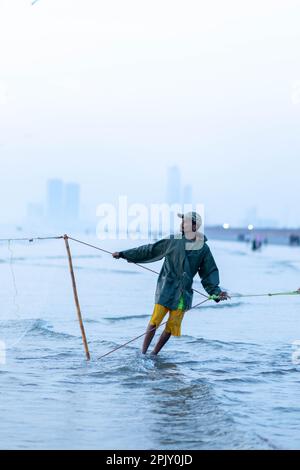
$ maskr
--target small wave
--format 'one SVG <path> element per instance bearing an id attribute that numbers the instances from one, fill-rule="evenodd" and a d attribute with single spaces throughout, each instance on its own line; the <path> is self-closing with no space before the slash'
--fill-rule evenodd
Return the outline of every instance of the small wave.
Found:
<path id="1" fill-rule="evenodd" d="M 238 384 L 257 384 L 262 382 L 262 380 L 258 378 L 250 377 L 233 377 L 229 378 L 226 378 L 218 379 L 219 382 Z"/>
<path id="2" fill-rule="evenodd" d="M 242 306 L 244 306 L 248 303 L 246 302 L 229 302 L 227 303 L 216 303 L 208 305 L 208 304 L 201 306 L 197 307 L 196 310 L 201 310 L 206 309 L 204 310 L 213 309 L 225 309 L 236 308 Z"/>
<path id="3" fill-rule="evenodd" d="M 300 407 L 294 406 L 276 406 L 272 408 L 272 410 L 277 412 L 281 412 L 286 415 L 287 414 L 296 414 L 298 415 L 300 411 Z"/>
<path id="4" fill-rule="evenodd" d="M 29 330 L 28 333 L 37 333 L 43 335 L 45 335 L 51 337 L 63 337 L 67 339 L 68 338 L 77 338 L 77 336 L 69 334 L 70 333 L 60 332 L 54 331 L 52 326 L 50 323 L 40 319 L 37 319 L 33 324 Z"/>
<path id="5" fill-rule="evenodd" d="M 176 363 L 177 365 L 188 366 L 196 366 L 200 364 L 202 362 L 199 360 L 187 360 L 181 361 L 176 359 Z M 182 356 L 182 354 L 179 355 Z"/>
<path id="6" fill-rule="evenodd" d="M 216 309 L 217 308 L 221 309 L 219 308 L 226 309 L 235 308 L 249 304 L 245 302 L 231 302 L 229 303 L 220 303 L 216 305 Z"/>
<path id="7" fill-rule="evenodd" d="M 21 330 L 21 331 L 25 330 L 29 332 L 35 328 L 40 326 L 40 327 L 49 325 L 47 324 L 49 323 L 41 319 L 33 319 L 27 318 L 25 319 L 14 319 L 0 320 L 1 328 L 3 330 Z"/>
<path id="8" fill-rule="evenodd" d="M 65 353 L 56 353 L 52 354 L 40 355 L 35 356 L 31 355 L 25 356 L 21 355 L 16 358 L 16 360 L 20 362 L 27 361 L 36 361 L 47 360 L 52 359 L 50 360 L 62 358 L 64 359 L 71 356 L 74 357 L 74 353 L 70 351 L 71 352 Z"/>
<path id="9" fill-rule="evenodd" d="M 70 351 L 72 350 L 69 351 L 56 353 L 50 354 L 43 356 L 36 357 L 35 359 L 40 360 L 49 360 L 47 359 L 54 360 L 65 359 L 70 357 L 74 358 L 74 351 Z"/>
<path id="10" fill-rule="evenodd" d="M 210 345 L 221 348 L 226 347 L 231 347 L 229 348 L 236 347 L 243 347 L 247 348 L 250 346 L 259 346 L 256 344 L 252 343 L 248 343 L 231 341 L 225 342 L 227 341 L 215 340 L 211 339 L 199 338 L 187 336 L 184 337 L 188 339 L 189 339 L 188 344 L 201 343 Z"/>
<path id="11" fill-rule="evenodd" d="M 199 339 L 204 339 L 202 338 L 196 338 L 195 336 L 182 334 L 181 337 L 183 339 L 192 339 L 190 340 Z"/>
<path id="12" fill-rule="evenodd" d="M 150 315 L 149 315 L 143 314 L 145 315 L 133 315 L 117 317 L 105 317 L 102 319 L 112 322 L 125 321 L 135 319 L 141 319 L 150 318 Z"/>
<path id="13" fill-rule="evenodd" d="M 296 368 L 291 368 L 287 369 L 281 369 L 265 371 L 260 372 L 259 375 L 266 376 L 281 376 L 292 373 L 294 372 L 299 373 L 299 370 Z"/>

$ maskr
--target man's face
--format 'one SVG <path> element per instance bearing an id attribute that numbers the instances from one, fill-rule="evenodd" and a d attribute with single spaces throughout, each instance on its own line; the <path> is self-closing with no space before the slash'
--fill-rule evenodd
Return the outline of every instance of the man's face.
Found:
<path id="1" fill-rule="evenodd" d="M 182 219 L 181 226 L 180 226 L 182 234 L 183 233 L 187 233 L 196 232 L 196 224 L 193 224 L 192 220 L 186 220 Z"/>

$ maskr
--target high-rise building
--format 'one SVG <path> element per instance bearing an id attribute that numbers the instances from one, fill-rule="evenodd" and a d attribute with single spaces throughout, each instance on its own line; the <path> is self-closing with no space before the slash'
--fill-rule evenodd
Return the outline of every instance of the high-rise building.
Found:
<path id="1" fill-rule="evenodd" d="M 179 168 L 177 166 L 173 166 L 168 168 L 167 183 L 167 203 L 172 205 L 173 204 L 180 204 L 181 200 L 181 177 Z"/>
<path id="2" fill-rule="evenodd" d="M 80 207 L 80 185 L 76 183 L 68 183 L 65 185 L 64 200 L 64 217 L 69 221 L 73 222 L 77 221 L 79 217 Z"/>
<path id="3" fill-rule="evenodd" d="M 59 179 L 52 179 L 47 181 L 47 218 L 50 223 L 71 222 L 77 222 L 79 218 L 80 206 L 80 185 L 76 183 L 65 183 Z"/>
<path id="4" fill-rule="evenodd" d="M 188 184 L 184 186 L 183 191 L 182 204 L 185 205 L 192 205 L 193 203 L 193 195 L 192 186 L 189 184 Z"/>
<path id="5" fill-rule="evenodd" d="M 63 213 L 64 199 L 64 185 L 62 180 L 58 179 L 50 179 L 47 183 L 47 216 L 51 222 L 58 221 L 62 220 Z"/>

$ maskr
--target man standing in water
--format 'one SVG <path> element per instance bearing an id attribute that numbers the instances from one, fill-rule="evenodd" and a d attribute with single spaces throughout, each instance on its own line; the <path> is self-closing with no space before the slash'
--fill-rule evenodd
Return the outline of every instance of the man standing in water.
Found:
<path id="1" fill-rule="evenodd" d="M 122 258 L 134 263 L 145 263 L 154 262 L 165 258 L 158 280 L 155 298 L 155 307 L 145 335 L 142 351 L 145 355 L 157 329 L 169 311 L 169 317 L 165 328 L 152 353 L 156 356 L 172 335 L 177 337 L 181 335 L 181 325 L 185 312 L 192 307 L 193 292 L 192 287 L 194 276 L 198 273 L 204 288 L 209 295 L 214 295 L 216 303 L 230 298 L 227 292 L 222 292 L 219 286 L 219 271 L 206 241 L 206 237 L 199 232 L 202 222 L 201 216 L 195 212 L 190 212 L 184 215 L 178 214 L 182 221 L 180 229 L 181 233 L 177 235 L 172 235 L 153 244 L 146 245 L 120 252 L 112 253 L 115 259 Z"/>

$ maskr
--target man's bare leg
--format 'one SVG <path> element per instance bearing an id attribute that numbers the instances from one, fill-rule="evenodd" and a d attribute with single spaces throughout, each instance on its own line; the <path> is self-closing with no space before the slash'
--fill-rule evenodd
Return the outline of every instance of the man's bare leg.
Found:
<path id="1" fill-rule="evenodd" d="M 156 326 L 150 323 L 149 322 L 144 340 L 142 349 L 142 353 L 145 355 L 149 347 L 156 332 Z"/>
<path id="2" fill-rule="evenodd" d="M 161 336 L 152 353 L 153 355 L 157 355 L 163 347 L 167 342 L 171 336 L 171 334 L 164 330 Z"/>

